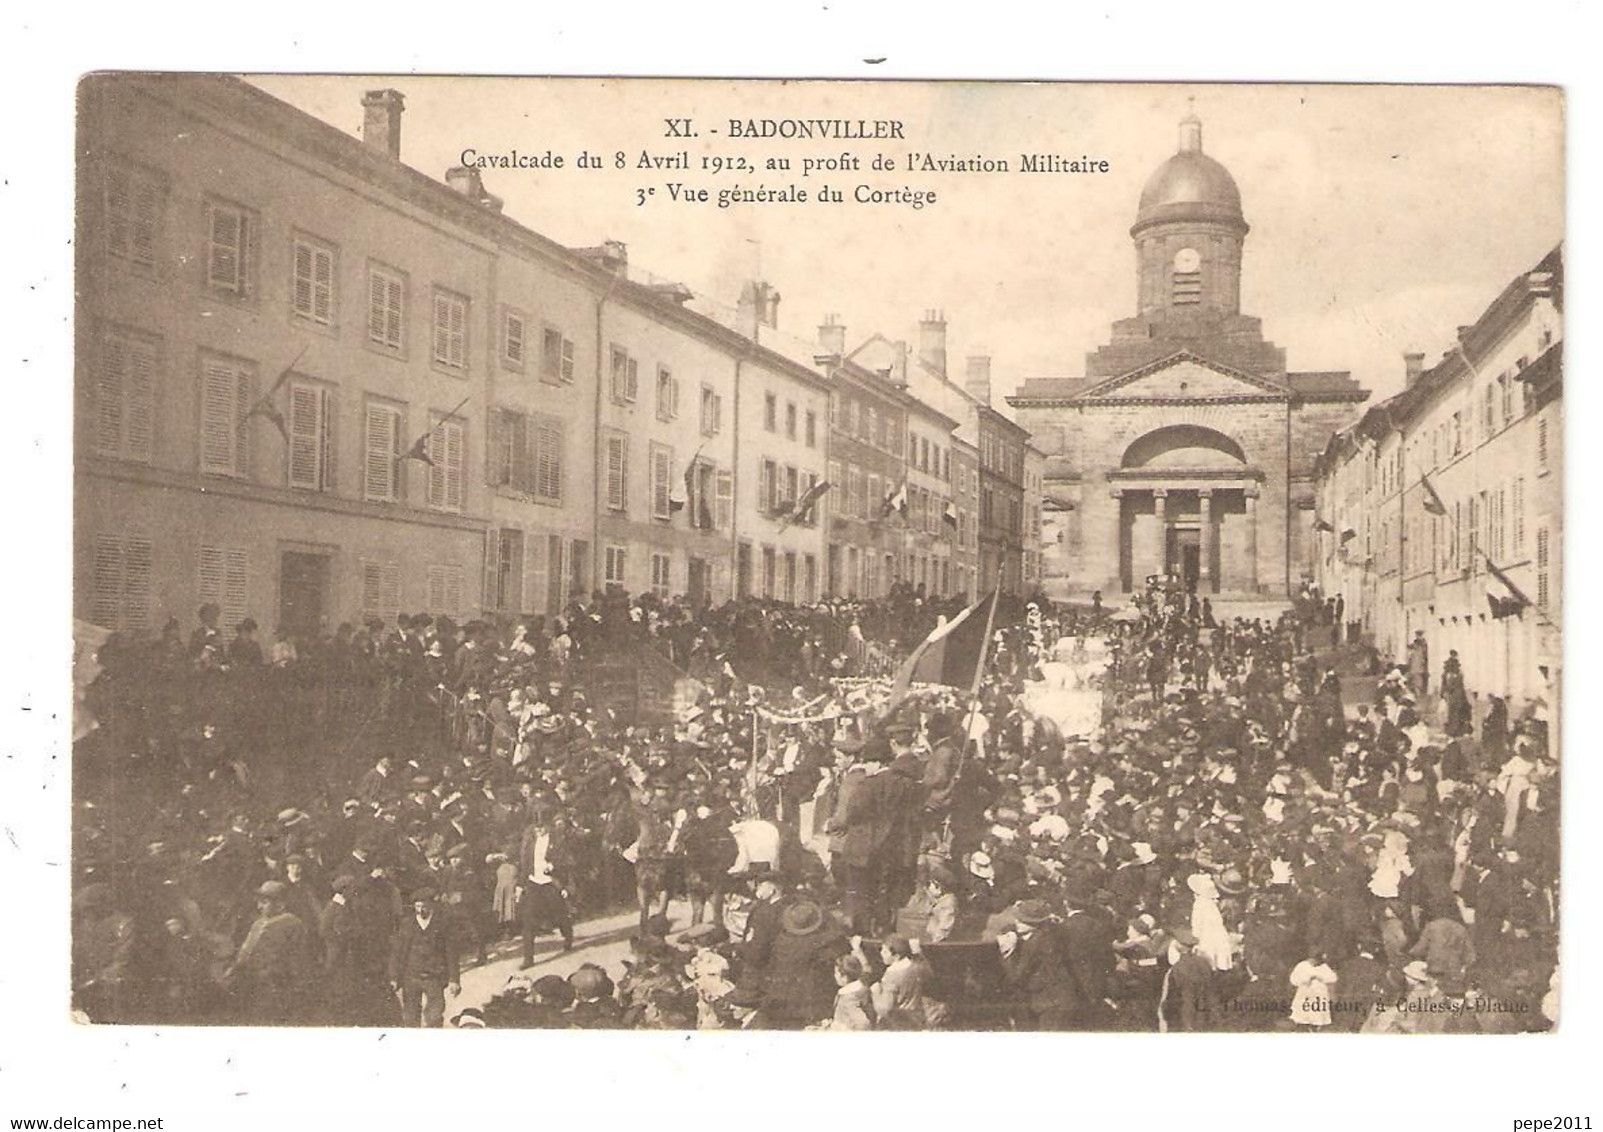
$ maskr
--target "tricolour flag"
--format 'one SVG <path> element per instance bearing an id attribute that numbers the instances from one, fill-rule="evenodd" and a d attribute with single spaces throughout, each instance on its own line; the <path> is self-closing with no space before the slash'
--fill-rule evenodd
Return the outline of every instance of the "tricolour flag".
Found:
<path id="1" fill-rule="evenodd" d="M 906 697 L 909 687 L 915 683 L 940 684 L 967 689 L 972 695 L 977 693 L 981 679 L 995 606 L 999 593 L 999 588 L 974 603 L 950 621 L 937 627 L 916 647 L 895 675 L 890 701 L 891 710 Z"/>
<path id="2" fill-rule="evenodd" d="M 819 499 L 831 488 L 832 484 L 826 480 L 820 480 L 807 489 L 785 517 L 780 530 L 786 529 L 794 522 L 804 521 Z"/>
<path id="3" fill-rule="evenodd" d="M 1500 595 L 1488 588 L 1487 597 L 1495 620 L 1517 615 L 1531 603 L 1526 596 L 1491 558 L 1483 553 L 1490 572 L 1506 591 L 1506 595 Z"/>
<path id="4" fill-rule="evenodd" d="M 1314 523 L 1314 530 L 1325 533 L 1335 533 L 1335 527 L 1323 518 L 1316 517 Z"/>
<path id="5" fill-rule="evenodd" d="M 908 507 L 907 485 L 904 479 L 897 489 L 886 496 L 881 506 L 880 518 L 886 518 L 894 511 L 899 511 L 905 518 Z"/>
<path id="6" fill-rule="evenodd" d="M 944 504 L 943 517 L 943 521 L 955 529 L 958 525 L 958 514 L 955 505 L 949 500 Z"/>

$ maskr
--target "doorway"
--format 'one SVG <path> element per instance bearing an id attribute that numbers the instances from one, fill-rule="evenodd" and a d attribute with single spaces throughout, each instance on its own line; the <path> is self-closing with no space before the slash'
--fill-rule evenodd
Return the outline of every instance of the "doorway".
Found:
<path id="1" fill-rule="evenodd" d="M 328 555 L 284 550 L 281 555 L 279 592 L 278 630 L 304 644 L 318 639 L 324 627 L 329 573 Z"/>
<path id="2" fill-rule="evenodd" d="M 1168 545 L 1166 551 L 1165 571 L 1177 577 L 1185 592 L 1196 592 L 1201 574 L 1201 532 L 1197 529 L 1171 528 L 1168 532 Z"/>

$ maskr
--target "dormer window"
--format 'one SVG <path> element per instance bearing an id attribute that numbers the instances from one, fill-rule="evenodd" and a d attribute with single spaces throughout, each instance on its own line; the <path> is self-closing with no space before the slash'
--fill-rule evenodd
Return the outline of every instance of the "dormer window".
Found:
<path id="1" fill-rule="evenodd" d="M 1172 267 L 1172 301 L 1174 305 L 1195 305 L 1201 302 L 1202 287 L 1200 255 L 1194 248 L 1186 247 L 1175 254 Z"/>

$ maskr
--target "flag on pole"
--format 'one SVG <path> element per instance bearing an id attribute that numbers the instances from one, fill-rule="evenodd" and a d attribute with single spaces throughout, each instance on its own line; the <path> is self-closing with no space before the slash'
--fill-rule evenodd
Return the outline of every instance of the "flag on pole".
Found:
<path id="1" fill-rule="evenodd" d="M 434 462 L 428 450 L 429 433 L 425 432 L 418 437 L 407 452 L 401 456 L 399 460 L 415 459 L 434 467 Z"/>
<path id="2" fill-rule="evenodd" d="M 889 705 L 892 710 L 904 699 L 912 683 L 942 684 L 977 692 L 984 665 L 990 628 L 1000 591 L 999 587 L 938 628 L 916 647 L 895 675 Z"/>
<path id="3" fill-rule="evenodd" d="M 1489 571 L 1504 588 L 1507 593 L 1500 595 L 1488 588 L 1487 596 L 1494 619 L 1501 619 L 1519 614 L 1525 607 L 1532 605 L 1530 601 L 1508 576 L 1489 556 L 1483 552 Z"/>
<path id="4" fill-rule="evenodd" d="M 686 507 L 689 501 L 695 494 L 695 480 L 698 462 L 704 448 L 704 442 L 698 448 L 685 467 L 682 479 L 684 490 L 684 497 L 676 500 L 670 493 L 668 504 L 670 514 L 675 514 Z M 696 526 L 696 516 L 691 515 L 692 526 Z"/>
<path id="5" fill-rule="evenodd" d="M 252 417 L 261 416 L 272 422 L 284 439 L 285 443 L 289 444 L 289 433 L 282 414 L 273 402 L 278 392 L 288 380 L 294 368 L 307 351 L 304 345 L 293 361 L 283 369 L 267 392 L 246 412 L 244 420 L 249 421 Z"/>
<path id="6" fill-rule="evenodd" d="M 820 480 L 807 489 L 796 503 L 794 507 L 785 518 L 780 528 L 781 532 L 794 522 L 802 521 L 820 498 L 832 487 L 831 483 L 826 480 Z"/>
<path id="7" fill-rule="evenodd" d="M 1314 530 L 1325 533 L 1334 533 L 1335 529 L 1333 525 L 1322 518 L 1316 517 L 1314 523 Z"/>
<path id="8" fill-rule="evenodd" d="M 1447 513 L 1446 507 L 1436 490 L 1429 480 L 1428 476 L 1421 474 L 1421 483 L 1427 493 L 1423 505 L 1425 510 L 1432 515 L 1443 516 Z"/>
<path id="9" fill-rule="evenodd" d="M 888 495 L 882 503 L 880 517 L 884 518 L 889 516 L 893 511 L 899 511 L 905 518 L 908 506 L 906 479 L 904 479 L 896 490 Z"/>
<path id="10" fill-rule="evenodd" d="M 954 503 L 949 500 L 944 504 L 943 517 L 943 521 L 948 525 L 955 529 L 958 525 L 958 517 L 957 510 Z"/>

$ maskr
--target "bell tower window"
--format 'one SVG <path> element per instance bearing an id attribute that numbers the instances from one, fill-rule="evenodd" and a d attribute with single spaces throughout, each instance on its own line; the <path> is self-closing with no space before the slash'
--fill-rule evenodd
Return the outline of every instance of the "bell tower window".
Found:
<path id="1" fill-rule="evenodd" d="M 1177 252 L 1173 260 L 1171 278 L 1171 293 L 1172 303 L 1177 306 L 1200 304 L 1202 296 L 1202 283 L 1200 255 L 1194 248 L 1186 247 Z"/>

